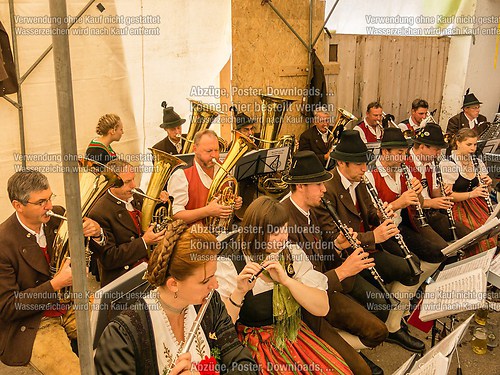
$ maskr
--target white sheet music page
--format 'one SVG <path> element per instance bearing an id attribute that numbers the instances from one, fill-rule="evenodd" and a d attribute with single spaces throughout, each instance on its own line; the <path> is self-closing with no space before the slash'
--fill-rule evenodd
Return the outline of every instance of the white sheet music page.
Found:
<path id="1" fill-rule="evenodd" d="M 416 355 L 417 354 L 413 354 L 407 361 L 403 363 L 403 365 L 398 368 L 393 374 L 394 375 L 405 375 L 409 370 L 413 362 Z"/>
<path id="2" fill-rule="evenodd" d="M 477 309 L 484 304 L 486 293 L 486 276 L 482 269 L 478 269 L 443 280 L 439 280 L 427 286 L 425 292 L 419 318 L 423 321 L 428 321 L 460 312 Z"/>
<path id="3" fill-rule="evenodd" d="M 442 353 L 437 353 L 432 359 L 420 367 L 415 366 L 413 371 L 410 372 L 411 375 L 442 375 L 448 373 L 449 364 L 450 360 L 446 357 L 441 354 Z"/>
<path id="4" fill-rule="evenodd" d="M 496 217 L 494 217 L 488 222 L 478 228 L 472 232 L 441 250 L 442 254 L 448 256 L 452 256 L 456 254 L 457 250 L 463 247 L 478 237 L 489 231 L 491 229 L 500 224 L 500 220 Z"/>
<path id="5" fill-rule="evenodd" d="M 489 271 L 499 276 L 500 276 L 500 255 L 499 255 L 493 259 L 490 266 Z"/>
<path id="6" fill-rule="evenodd" d="M 436 281 L 440 281 L 448 279 L 452 277 L 460 275 L 476 269 L 482 269 L 485 274 L 487 273 L 490 268 L 491 263 L 496 250 L 496 248 L 494 248 L 458 262 L 448 265 L 440 272 Z"/>

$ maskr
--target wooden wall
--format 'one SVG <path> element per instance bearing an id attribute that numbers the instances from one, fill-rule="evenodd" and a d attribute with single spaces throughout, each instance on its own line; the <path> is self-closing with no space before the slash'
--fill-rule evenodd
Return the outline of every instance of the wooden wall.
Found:
<path id="1" fill-rule="evenodd" d="M 285 116 L 281 134 L 287 134 L 292 133 L 299 134 L 306 129 L 304 118 L 300 114 L 297 107 L 302 97 L 299 92 L 306 87 L 307 79 L 308 51 L 304 46 L 288 28 L 268 4 L 262 5 L 260 0 L 232 0 L 232 55 L 231 86 L 232 100 L 241 111 L 254 118 L 259 118 L 261 114 L 261 101 L 257 93 L 267 94 L 270 87 L 275 95 L 277 90 L 283 90 L 279 96 L 290 98 L 297 100 Z M 310 40 L 309 31 L 309 0 L 272 0 L 273 4 L 308 45 Z M 324 1 L 313 0 L 313 39 L 318 32 L 324 21 Z M 316 46 L 318 56 L 323 56 L 325 47 L 323 32 Z M 223 135 L 228 130 L 222 129 Z"/>
<path id="2" fill-rule="evenodd" d="M 327 46 L 322 57 L 325 64 L 329 64 L 330 48 L 337 50 L 339 68 L 337 74 L 326 74 L 330 103 L 336 107 L 341 107 L 352 113 L 360 119 L 364 117 L 368 103 L 377 100 L 382 104 L 384 112 L 394 114 L 397 122 L 409 117 L 412 101 L 418 97 L 429 101 L 430 110 L 438 109 L 434 118 L 438 119 L 441 107 L 444 79 L 448 56 L 449 38 L 429 37 L 408 37 L 349 35 L 333 35 L 331 39 L 326 41 Z"/>

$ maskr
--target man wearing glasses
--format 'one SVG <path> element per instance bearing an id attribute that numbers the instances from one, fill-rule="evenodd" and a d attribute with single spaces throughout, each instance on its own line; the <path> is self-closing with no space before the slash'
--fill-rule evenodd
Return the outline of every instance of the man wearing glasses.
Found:
<path id="1" fill-rule="evenodd" d="M 461 129 L 465 127 L 475 129 L 478 135 L 481 135 L 488 127 L 488 125 L 486 117 L 480 114 L 480 105 L 482 104 L 473 93 L 470 93 L 468 88 L 465 94 L 462 109 L 463 111 L 449 119 L 447 127 L 446 133 L 456 134 Z"/>
<path id="2" fill-rule="evenodd" d="M 0 225 L 0 361 L 11 366 L 23 366 L 29 363 L 39 371 L 46 374 L 55 374 L 80 373 L 79 360 L 71 349 L 70 340 L 76 339 L 76 322 L 73 307 L 58 302 L 58 291 L 65 287 L 72 285 L 72 275 L 69 260 L 64 263 L 54 277 L 50 275 L 49 266 L 54 238 L 61 220 L 47 215 L 47 211 L 52 210 L 59 215 L 65 213 L 62 207 L 52 205 L 53 195 L 46 177 L 39 172 L 31 170 L 16 172 L 8 181 L 8 196 L 16 212 Z M 83 224 L 83 233 L 85 237 L 91 237 L 98 241 L 101 239 L 101 228 L 95 221 L 85 218 Z"/>
<path id="3" fill-rule="evenodd" d="M 330 125 L 330 114 L 327 107 L 320 107 L 314 110 L 314 126 L 305 131 L 300 135 L 298 151 L 313 151 L 321 162 L 324 167 L 326 166 L 327 162 L 330 158 L 331 146 L 328 141 L 330 133 L 333 129 Z"/>

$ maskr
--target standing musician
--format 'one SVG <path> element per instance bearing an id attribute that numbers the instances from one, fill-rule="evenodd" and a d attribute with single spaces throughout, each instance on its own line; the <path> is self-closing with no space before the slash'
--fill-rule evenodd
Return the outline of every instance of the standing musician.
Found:
<path id="1" fill-rule="evenodd" d="M 418 129 L 425 125 L 422 121 L 427 118 L 427 115 L 429 107 L 428 102 L 425 100 L 417 98 L 412 103 L 411 114 L 409 118 L 401 121 L 401 123 L 397 125 L 401 130 L 404 133 L 408 131 L 412 133 L 412 134 Z"/>
<path id="2" fill-rule="evenodd" d="M 65 213 L 62 207 L 52 205 L 53 195 L 46 176 L 35 170 L 23 170 L 11 176 L 7 182 L 9 198 L 16 212 L 0 225 L 0 360 L 8 366 L 24 366 L 29 363 L 43 374 L 57 374 L 80 373 L 79 359 L 73 352 L 69 340 L 75 340 L 77 335 L 74 308 L 58 303 L 58 290 L 72 285 L 72 274 L 69 260 L 65 261 L 52 279 L 49 266 L 53 250 L 53 242 L 61 219 L 47 216 L 48 210 L 53 210 L 58 214 Z M 85 218 L 83 224 L 83 236 L 95 238 L 90 242 L 101 240 L 101 229 L 95 221 Z"/>
<path id="3" fill-rule="evenodd" d="M 192 166 L 184 170 L 179 169 L 174 172 L 168 182 L 168 190 L 170 194 L 174 199 L 173 208 L 173 214 L 175 219 L 182 219 L 188 224 L 196 222 L 208 217 L 213 217 L 228 218 L 232 212 L 232 208 L 218 203 L 219 197 L 214 198 L 208 205 L 206 203 L 211 183 L 218 166 L 212 161 L 219 158 L 219 144 L 217 134 L 213 131 L 208 129 L 196 133 L 194 140 L 194 160 Z M 235 201 L 235 205 L 234 209 L 237 210 L 242 207 L 242 201 L 241 197 L 237 197 Z"/>
<path id="4" fill-rule="evenodd" d="M 314 110 L 314 125 L 300 135 L 298 151 L 304 151 L 306 150 L 313 151 L 321 162 L 324 167 L 329 159 L 331 150 L 328 141 L 331 129 L 330 122 L 330 113 L 326 107 L 319 107 Z"/>
<path id="5" fill-rule="evenodd" d="M 482 104 L 473 93 L 469 93 L 470 88 L 465 92 L 462 108 L 462 112 L 450 118 L 448 122 L 446 133 L 456 134 L 460 129 L 465 128 L 475 129 L 479 137 L 488 127 L 487 121 L 486 117 L 480 114 L 480 105 Z"/>
<path id="6" fill-rule="evenodd" d="M 445 188 L 446 196 L 442 196 L 438 184 L 434 162 L 439 156 L 443 148 L 447 147 L 440 126 L 434 123 L 430 123 L 418 130 L 413 138 L 413 146 L 409 151 L 408 155 L 405 162 L 414 177 L 420 180 L 423 187 L 422 193 L 424 211 L 427 221 L 434 231 L 447 241 L 453 241 L 454 237 L 450 227 L 450 223 L 446 215 L 442 210 L 451 210 L 454 204 L 451 195 L 451 187 Z M 457 239 L 461 238 L 472 231 L 459 222 L 454 225 Z"/>
<path id="7" fill-rule="evenodd" d="M 383 109 L 380 103 L 375 101 L 368 104 L 366 114 L 364 119 L 352 129 L 359 132 L 362 140 L 365 143 L 379 142 L 382 137 L 383 133 L 382 121 L 382 117 Z"/>
<path id="8" fill-rule="evenodd" d="M 333 178 L 325 183 L 326 190 L 325 195 L 343 223 L 358 233 L 357 238 L 360 242 L 363 249 L 368 252 L 375 262 L 376 268 L 384 281 L 388 284 L 392 283 L 392 293 L 399 299 L 398 295 L 409 291 L 417 291 L 419 284 L 419 276 L 414 273 L 405 259 L 405 253 L 393 237 L 400 232 L 392 219 L 394 215 L 390 204 L 383 203 L 384 210 L 388 218 L 381 223 L 381 214 L 373 203 L 366 186 L 362 181 L 364 175 L 367 170 L 368 154 L 367 148 L 356 131 L 343 131 L 340 142 L 332 153 L 332 157 L 336 160 L 336 167 L 333 172 Z M 407 330 L 401 328 L 402 311 L 398 309 L 388 312 L 379 310 L 386 304 L 382 297 L 372 298 L 381 294 L 375 286 L 358 282 L 363 279 L 358 277 L 350 294 L 364 306 L 375 305 L 373 313 L 386 323 L 389 333 L 387 341 L 395 343 L 411 351 L 420 352 L 425 349 L 424 343 L 409 334 Z M 326 239 L 330 240 L 338 235 L 338 231 L 327 209 L 321 206 L 314 210 Z M 367 269 L 360 274 L 367 280 L 374 280 Z M 419 261 L 415 255 L 411 254 L 415 268 L 418 272 Z"/>
<path id="9" fill-rule="evenodd" d="M 294 156 L 289 176 L 284 180 L 290 185 L 291 195 L 283 200 L 281 204 L 286 208 L 289 218 L 288 224 L 289 232 L 289 239 L 304 250 L 316 270 L 325 274 L 328 278 L 328 293 L 330 308 L 328 315 L 323 319 L 304 313 L 304 320 L 315 332 L 337 350 L 356 374 L 372 373 L 379 374 L 383 371 L 367 358 L 362 355 L 365 362 L 360 361 L 360 357 L 352 347 L 343 340 L 331 326 L 345 331 L 355 336 L 348 341 L 357 349 L 377 346 L 387 337 L 387 330 L 384 323 L 347 295 L 351 290 L 357 274 L 364 269 L 374 266 L 372 258 L 360 248 L 354 250 L 352 254 L 343 261 L 337 253 L 336 247 L 340 249 L 350 247 L 343 235 L 331 237 L 328 241 L 323 237 L 314 208 L 319 206 L 326 190 L 325 185 L 332 177 L 331 173 L 326 171 L 312 151 L 300 151 Z"/>
<path id="10" fill-rule="evenodd" d="M 476 169 L 474 159 L 477 146 L 477 134 L 473 129 L 463 128 L 458 131 L 453 142 L 453 150 L 449 159 L 442 160 L 440 164 L 444 182 L 452 187 L 452 191 L 451 196 L 456 203 L 453 208 L 453 215 L 457 223 L 464 225 L 471 230 L 476 229 L 485 223 L 489 216 L 488 201 L 489 197 L 488 186 L 491 186 L 492 181 L 482 160 L 476 158 L 478 165 Z M 471 256 L 497 246 L 497 239 L 490 238 L 489 240 L 484 240 L 470 248 L 465 249 L 465 256 Z"/>
<path id="11" fill-rule="evenodd" d="M 91 250 L 97 254 L 102 287 L 117 278 L 135 266 L 147 260 L 148 254 L 148 246 L 155 244 L 163 239 L 165 230 L 155 233 L 152 225 L 143 233 L 141 229 L 141 210 L 143 197 L 131 191 L 136 188 L 134 167 L 127 162 L 120 159 L 116 159 L 106 165 L 123 180 L 123 186 L 110 188 L 95 204 L 88 216 L 100 224 L 104 231 L 106 238 L 105 244 L 100 245 L 91 243 Z M 165 202 L 169 195 L 163 191 L 159 198 Z"/>
<path id="12" fill-rule="evenodd" d="M 175 111 L 173 107 L 167 107 L 167 104 L 164 100 L 161 104 L 163 108 L 163 121 L 161 125 L 160 123 L 160 128 L 163 128 L 166 132 L 168 136 L 154 145 L 152 148 L 160 150 L 173 155 L 181 154 L 184 145 L 184 141 L 178 136 L 182 136 L 182 125 L 186 120 L 181 118 Z"/>

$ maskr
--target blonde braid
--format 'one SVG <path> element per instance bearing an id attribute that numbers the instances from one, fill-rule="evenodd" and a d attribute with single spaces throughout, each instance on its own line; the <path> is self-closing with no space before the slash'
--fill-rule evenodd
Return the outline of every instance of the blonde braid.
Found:
<path id="1" fill-rule="evenodd" d="M 168 265 L 174 248 L 177 241 L 187 227 L 184 221 L 180 220 L 176 220 L 168 224 L 166 230 L 164 239 L 156 246 L 152 254 L 151 254 L 146 275 L 146 279 L 154 286 L 159 286 L 164 285 L 166 281 Z"/>

